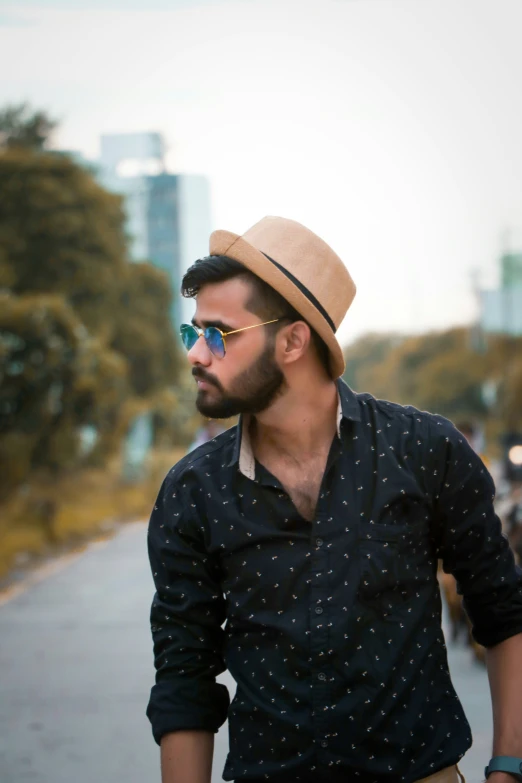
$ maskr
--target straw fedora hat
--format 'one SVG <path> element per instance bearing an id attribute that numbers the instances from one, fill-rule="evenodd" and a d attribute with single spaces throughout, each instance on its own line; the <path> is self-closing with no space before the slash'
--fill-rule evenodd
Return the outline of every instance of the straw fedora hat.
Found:
<path id="1" fill-rule="evenodd" d="M 227 256 L 238 261 L 280 293 L 302 316 L 320 336 L 329 348 L 331 372 L 334 378 L 340 377 L 345 369 L 343 353 L 335 334 L 355 296 L 356 287 L 343 262 L 327 244 L 310 230 L 295 221 L 279 217 L 267 216 L 258 222 L 241 236 L 224 230 L 214 231 L 210 237 L 210 254 Z"/>

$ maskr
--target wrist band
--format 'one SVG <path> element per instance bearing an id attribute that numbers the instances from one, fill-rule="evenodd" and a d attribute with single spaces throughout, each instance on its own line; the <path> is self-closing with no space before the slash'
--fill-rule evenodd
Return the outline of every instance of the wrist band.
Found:
<path id="1" fill-rule="evenodd" d="M 522 783 L 522 758 L 520 758 L 509 756 L 496 756 L 491 759 L 488 766 L 485 769 L 485 778 L 487 779 L 490 774 L 497 771 L 510 774 Z"/>

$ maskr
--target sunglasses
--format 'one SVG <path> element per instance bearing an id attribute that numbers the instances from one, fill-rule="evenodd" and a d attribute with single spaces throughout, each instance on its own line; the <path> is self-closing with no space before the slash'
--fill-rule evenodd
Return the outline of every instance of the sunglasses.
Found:
<path id="1" fill-rule="evenodd" d="M 187 351 L 191 350 L 199 338 L 203 336 L 211 353 L 218 358 L 224 358 L 226 351 L 226 346 L 225 337 L 250 329 L 276 322 L 282 319 L 274 319 L 270 321 L 245 327 L 225 333 L 216 327 L 211 326 L 204 329 L 201 329 L 191 324 L 182 324 L 180 328 L 180 333 L 182 341 Z"/>

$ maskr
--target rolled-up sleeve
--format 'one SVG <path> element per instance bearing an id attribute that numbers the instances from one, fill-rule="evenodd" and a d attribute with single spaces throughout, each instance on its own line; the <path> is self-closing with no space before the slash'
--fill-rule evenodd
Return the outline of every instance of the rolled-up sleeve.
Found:
<path id="1" fill-rule="evenodd" d="M 441 417 L 433 417 L 434 432 L 432 437 L 433 477 L 435 484 L 435 532 L 444 569 L 455 576 L 459 593 L 463 596 L 464 605 L 472 624 L 473 635 L 477 642 L 489 648 L 522 631 L 522 571 L 515 564 L 513 555 L 494 509 L 495 489 L 493 479 L 480 458 L 451 423 Z"/>
<path id="2" fill-rule="evenodd" d="M 206 550 L 203 521 L 197 519 L 197 511 L 188 492 L 174 473 L 165 479 L 151 516 L 148 531 L 148 552 L 156 590 L 151 609 L 151 621 L 157 682 L 152 688 L 147 711 L 155 740 L 159 744 L 163 735 L 177 730 L 202 730 L 217 732 L 226 719 L 230 696 L 226 687 L 216 682 L 216 678 L 225 668 L 222 651 L 225 602 L 219 583 L 216 563 Z"/>

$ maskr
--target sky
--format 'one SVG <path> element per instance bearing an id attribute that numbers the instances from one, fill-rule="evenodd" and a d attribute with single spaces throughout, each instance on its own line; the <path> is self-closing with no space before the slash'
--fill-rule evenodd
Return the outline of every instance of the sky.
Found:
<path id="1" fill-rule="evenodd" d="M 522 249 L 522 60 L 520 56 L 521 0 L 232 0 L 43 0 L 0 0 L 0 105 L 25 100 L 61 119 L 54 146 L 77 150 L 93 160 L 98 154 L 101 133 L 160 130 L 167 138 L 169 171 L 207 174 L 212 190 L 212 227 L 242 233 L 267 213 L 299 220 L 326 240 L 343 260 L 359 288 L 356 298 L 338 333 L 344 343 L 367 331 L 422 331 L 470 322 L 478 315 L 472 277 L 487 287 L 496 285 L 499 253 L 505 248 Z"/>

